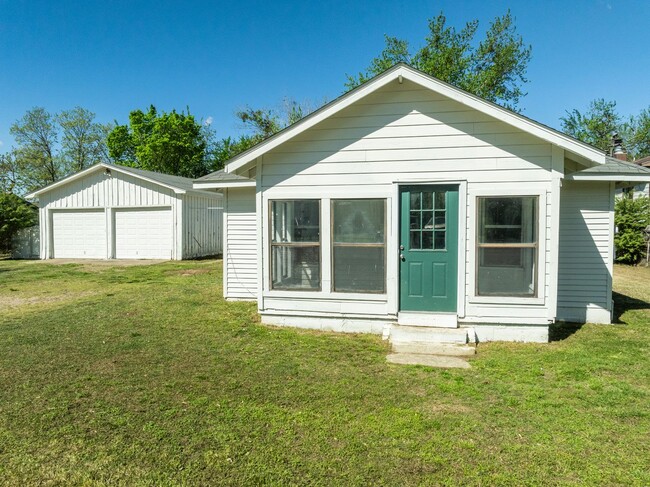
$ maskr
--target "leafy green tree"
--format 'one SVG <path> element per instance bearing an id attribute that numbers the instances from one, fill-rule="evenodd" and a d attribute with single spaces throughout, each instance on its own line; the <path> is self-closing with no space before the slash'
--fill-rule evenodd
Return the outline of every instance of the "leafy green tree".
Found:
<path id="1" fill-rule="evenodd" d="M 26 112 L 24 116 L 10 127 L 10 131 L 18 146 L 15 153 L 22 174 L 26 182 L 27 190 L 41 187 L 56 181 L 65 175 L 64 166 L 61 159 L 57 153 L 58 131 L 55 117 L 41 107 L 36 107 Z"/>
<path id="2" fill-rule="evenodd" d="M 646 246 L 644 236 L 644 229 L 650 225 L 650 199 L 645 197 L 635 199 L 627 198 L 616 199 L 615 207 L 615 223 L 617 230 L 614 240 L 616 248 L 616 261 L 627 264 L 634 264 L 638 263 L 640 259 L 644 257 L 646 252 Z"/>
<path id="3" fill-rule="evenodd" d="M 522 85 L 527 82 L 525 75 L 531 56 L 531 47 L 524 44 L 522 37 L 517 34 L 512 15 L 509 10 L 505 15 L 494 19 L 482 40 L 475 40 L 479 25 L 479 20 L 471 20 L 458 32 L 455 27 L 447 25 L 447 18 L 441 13 L 436 17 L 429 20 L 429 34 L 425 39 L 425 44 L 413 53 L 408 42 L 395 37 L 385 36 L 386 46 L 377 58 L 373 59 L 367 69 L 355 76 L 347 76 L 346 88 L 351 89 L 400 62 L 406 63 L 420 70 L 481 97 L 515 110 L 520 99 L 525 93 L 522 89 Z"/>
<path id="4" fill-rule="evenodd" d="M 12 193 L 0 193 L 0 251 L 5 252 L 11 250 L 11 241 L 16 232 L 21 229 L 35 225 L 38 221 L 38 214 L 34 207 L 18 196 Z"/>
<path id="5" fill-rule="evenodd" d="M 13 124 L 10 129 L 17 145 L 11 156 L 20 184 L 15 184 L 14 190 L 19 192 L 28 191 L 48 185 L 71 173 L 82 170 L 98 162 L 109 160 L 105 143 L 108 127 L 95 122 L 95 114 L 80 107 L 53 115 L 42 107 L 36 107 L 27 111 L 24 116 Z"/>
<path id="6" fill-rule="evenodd" d="M 4 154 L 0 154 L 0 194 L 10 193 L 17 194 L 21 194 L 24 189 L 24 182 L 22 177 L 21 170 L 14 152 Z"/>
<path id="7" fill-rule="evenodd" d="M 191 178 L 199 177 L 205 174 L 209 167 L 208 135 L 205 129 L 188 110 L 187 113 L 173 111 L 168 113 L 160 112 L 152 105 L 147 112 L 135 110 L 130 113 L 128 125 L 116 125 L 108 135 L 107 143 L 110 156 L 114 161 L 128 166 Z"/>
<path id="8" fill-rule="evenodd" d="M 604 151 L 609 151 L 612 146 L 612 135 L 615 133 L 623 133 L 627 132 L 622 125 L 622 119 L 616 109 L 616 102 L 602 99 L 597 99 L 590 102 L 588 109 L 583 113 L 576 109 L 566 112 L 566 116 L 561 118 L 562 130 L 573 137 L 596 147 Z"/>
<path id="9" fill-rule="evenodd" d="M 72 173 L 80 171 L 100 162 L 108 162 L 108 152 L 106 146 L 106 139 L 112 125 L 103 125 L 95 122 L 95 113 L 81 107 L 76 107 L 62 112 L 56 117 L 62 130 L 62 137 L 61 141 L 62 149 L 61 155 L 65 165 L 65 173 Z"/>
<path id="10" fill-rule="evenodd" d="M 630 129 L 630 136 L 627 144 L 629 149 L 635 158 L 639 159 L 650 155 L 650 107 L 641 111 L 637 117 L 632 117 L 629 123 Z"/>

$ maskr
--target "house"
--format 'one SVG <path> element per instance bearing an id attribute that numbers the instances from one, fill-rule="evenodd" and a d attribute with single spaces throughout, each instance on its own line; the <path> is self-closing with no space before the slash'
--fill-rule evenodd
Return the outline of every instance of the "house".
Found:
<path id="1" fill-rule="evenodd" d="M 63 258 L 88 259 L 187 259 L 221 253 L 221 228 L 222 194 L 194 189 L 191 179 L 111 164 L 100 163 L 27 195 L 31 199 L 38 198 L 40 226 L 40 259 Z"/>
<path id="2" fill-rule="evenodd" d="M 495 340 L 548 341 L 549 325 L 557 321 L 610 323 L 612 318 L 613 212 L 615 186 L 650 181 L 650 171 L 607 157 L 603 152 L 532 120 L 477 97 L 400 63 L 228 162 L 225 170 L 195 180 L 195 189 L 224 191 L 224 295 L 228 300 L 256 299 L 263 323 L 328 330 L 391 334 L 418 327 L 430 333 L 457 329 L 480 341 Z"/>
<path id="3" fill-rule="evenodd" d="M 640 183 L 642 184 L 635 185 L 633 189 L 633 198 L 644 197 L 650 197 L 650 183 Z M 635 164 L 645 168 L 650 168 L 650 156 L 635 160 L 634 163 Z"/>

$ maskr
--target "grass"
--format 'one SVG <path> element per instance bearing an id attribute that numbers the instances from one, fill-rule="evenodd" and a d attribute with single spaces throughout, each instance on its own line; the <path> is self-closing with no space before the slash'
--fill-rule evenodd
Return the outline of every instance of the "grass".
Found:
<path id="1" fill-rule="evenodd" d="M 617 326 L 564 327 L 555 331 L 566 339 L 548 344 L 482 344 L 470 370 L 445 370 L 385 364 L 387 346 L 378 336 L 342 335 L 265 327 L 258 323 L 254 303 L 225 303 L 221 298 L 221 261 L 169 263 L 137 267 L 100 267 L 0 260 L 0 482 L 9 485 L 107 484 L 324 485 L 650 485 L 648 442 L 650 438 L 650 353 L 647 334 L 650 318 L 650 269 L 617 267 L 615 281 L 616 299 L 625 309 Z"/>

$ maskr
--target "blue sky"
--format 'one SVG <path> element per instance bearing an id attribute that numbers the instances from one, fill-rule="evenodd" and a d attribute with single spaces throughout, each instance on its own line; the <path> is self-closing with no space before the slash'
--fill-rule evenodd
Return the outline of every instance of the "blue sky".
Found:
<path id="1" fill-rule="evenodd" d="M 0 0 L 0 153 L 9 149 L 13 142 L 8 127 L 31 107 L 42 106 L 53 113 L 79 105 L 96 112 L 98 121 L 126 123 L 129 111 L 153 104 L 163 110 L 190 108 L 195 116 L 212 122 L 219 136 L 234 135 L 242 131 L 232 114 L 245 106 L 275 108 L 286 97 L 315 103 L 341 95 L 346 73 L 360 72 L 383 47 L 385 34 L 407 39 L 416 47 L 427 34 L 427 20 L 443 10 L 450 23 L 460 28 L 469 19 L 478 18 L 483 27 L 510 8 L 525 42 L 533 46 L 533 57 L 528 70 L 527 96 L 519 104 L 527 116 L 557 128 L 566 109 L 585 107 L 590 100 L 599 97 L 616 100 L 621 114 L 635 114 L 650 105 L 650 46 L 647 35 L 650 12 L 650 1 L 584 0 L 554 1 L 377 1 L 236 1 L 224 2 L 196 1 L 84 1 L 76 2 Z"/>

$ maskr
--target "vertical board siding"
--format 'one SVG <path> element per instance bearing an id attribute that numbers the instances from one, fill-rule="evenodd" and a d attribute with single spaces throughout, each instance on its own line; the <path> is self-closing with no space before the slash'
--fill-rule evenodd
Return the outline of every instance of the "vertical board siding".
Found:
<path id="1" fill-rule="evenodd" d="M 558 291 L 558 319 L 570 321 L 586 321 L 588 308 L 601 308 L 606 310 L 610 309 L 609 283 L 612 277 L 607 266 L 611 265 L 609 250 L 611 244 L 610 225 L 611 207 L 609 182 L 575 182 L 565 181 L 561 191 L 560 230 Z"/>
<path id="2" fill-rule="evenodd" d="M 225 244 L 224 263 L 224 294 L 226 298 L 245 299 L 255 299 L 257 295 L 257 233 L 255 190 L 254 188 L 227 189 L 225 209 L 226 240 Z"/>
<path id="3" fill-rule="evenodd" d="M 264 155 L 259 179 L 266 198 L 284 197 L 288 194 L 314 198 L 353 197 L 364 190 L 391 200 L 395 182 L 426 182 L 467 181 L 466 263 L 458 268 L 465 268 L 466 317 L 506 323 L 511 319 L 523 320 L 529 317 L 539 323 L 547 323 L 551 277 L 549 272 L 552 176 L 552 144 L 405 80 L 402 85 L 395 83 L 386 86 Z M 546 216 L 540 223 L 540 238 L 544 239 L 546 250 L 539 258 L 543 280 L 540 295 L 544 304 L 492 305 L 469 302 L 474 270 L 472 265 L 475 242 L 469 238 L 476 223 L 470 199 L 499 187 L 504 187 L 504 195 L 527 195 L 529 183 L 534 183 L 538 191 L 546 195 L 546 208 L 539 208 Z M 308 312 L 316 306 L 317 299 L 296 292 L 292 310 Z M 374 308 L 378 315 L 386 312 L 387 295 L 383 302 L 375 301 Z M 331 294 L 321 299 L 345 300 L 344 296 Z M 329 246 L 327 242 L 322 249 L 326 252 Z"/>
<path id="4" fill-rule="evenodd" d="M 223 253 L 222 241 L 223 197 L 220 193 L 216 193 L 212 196 L 187 193 L 183 199 L 183 258 L 192 258 L 217 255 Z"/>
<path id="5" fill-rule="evenodd" d="M 113 170 L 111 176 L 105 176 L 103 169 L 94 172 L 80 179 L 53 189 L 41 196 L 41 206 L 51 209 L 80 208 L 122 207 L 137 206 L 171 206 L 176 198 L 174 191 L 156 184 Z"/>

